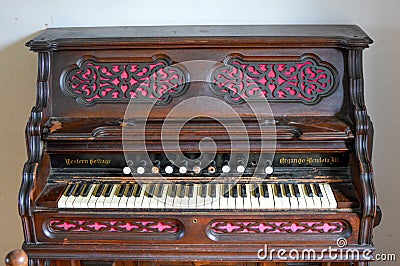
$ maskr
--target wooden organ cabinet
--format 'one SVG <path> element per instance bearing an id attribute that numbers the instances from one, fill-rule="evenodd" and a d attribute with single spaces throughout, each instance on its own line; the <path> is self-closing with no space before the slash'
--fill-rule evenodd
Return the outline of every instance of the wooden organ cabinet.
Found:
<path id="1" fill-rule="evenodd" d="M 28 159 L 24 167 L 19 197 L 19 210 L 22 220 L 25 240 L 22 251 L 15 251 L 6 258 L 7 264 L 54 265 L 233 265 L 367 265 L 373 256 L 372 229 L 380 222 L 380 213 L 376 200 L 371 161 L 373 129 L 364 101 L 362 52 L 372 41 L 359 27 L 347 25 L 310 25 L 306 26 L 190 26 L 146 27 L 61 28 L 46 29 L 26 45 L 38 55 L 37 100 L 26 127 Z"/>

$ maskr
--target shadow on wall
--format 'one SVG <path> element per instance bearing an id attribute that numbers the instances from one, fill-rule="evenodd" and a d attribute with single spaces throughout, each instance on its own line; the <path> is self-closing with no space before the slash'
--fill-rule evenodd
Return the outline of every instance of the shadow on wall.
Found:
<path id="1" fill-rule="evenodd" d="M 0 145 L 1 149 L 0 158 L 0 213 L 2 216 L 0 220 L 0 255 L 3 259 L 9 251 L 21 247 L 23 239 L 22 228 L 21 222 L 18 214 L 17 201 L 18 191 L 21 179 L 23 164 L 27 159 L 26 153 L 24 133 L 30 110 L 35 103 L 36 93 L 36 78 L 37 64 L 36 55 L 28 50 L 25 44 L 33 35 L 25 38 L 1 50 L 0 51 L 0 90 L 1 94 L 0 99 Z"/>

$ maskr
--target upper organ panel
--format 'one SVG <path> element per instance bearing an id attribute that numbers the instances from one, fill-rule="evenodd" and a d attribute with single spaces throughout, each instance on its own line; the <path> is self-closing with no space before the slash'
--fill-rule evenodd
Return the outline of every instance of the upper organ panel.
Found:
<path id="1" fill-rule="evenodd" d="M 280 101 L 285 102 L 293 101 L 308 104 L 315 104 L 319 102 L 322 97 L 328 96 L 334 92 L 337 86 L 337 73 L 333 66 L 325 62 L 321 62 L 319 58 L 314 55 L 307 54 L 300 57 L 287 58 L 271 57 L 267 58 L 249 57 L 244 57 L 240 55 L 233 55 L 227 58 L 225 65 L 216 67 L 212 73 L 210 79 L 210 87 L 213 92 L 222 97 L 228 102 L 236 104 L 242 103 L 246 100 L 250 100 L 265 99 L 276 102 Z"/>
<path id="2" fill-rule="evenodd" d="M 90 106 L 100 102 L 107 103 L 116 103 L 127 102 L 131 99 L 135 99 L 139 101 L 154 101 L 160 105 L 166 104 L 170 102 L 172 98 L 184 93 L 187 88 L 188 77 L 186 71 L 175 66 L 171 66 L 171 60 L 165 56 L 155 56 L 151 58 L 121 59 L 115 58 L 101 59 L 90 56 L 81 58 L 77 63 L 64 71 L 61 77 L 61 87 L 64 93 L 71 97 L 75 98 L 79 104 Z"/>

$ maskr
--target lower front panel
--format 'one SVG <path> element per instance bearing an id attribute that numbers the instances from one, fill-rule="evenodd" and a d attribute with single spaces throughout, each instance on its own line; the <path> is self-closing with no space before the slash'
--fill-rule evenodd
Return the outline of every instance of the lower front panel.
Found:
<path id="1" fill-rule="evenodd" d="M 358 216 L 354 213 L 337 213 L 331 212 L 309 213 L 299 213 L 281 212 L 267 213 L 239 212 L 231 213 L 227 212 L 181 213 L 172 212 L 154 213 L 101 213 L 97 212 L 81 214 L 62 212 L 37 214 L 35 218 L 38 242 L 45 243 L 63 242 L 71 244 L 96 243 L 114 243 L 119 240 L 124 243 L 141 244 L 157 242 L 161 244 L 199 244 L 252 243 L 269 244 L 276 243 L 280 244 L 295 243 L 335 244 L 338 239 L 345 239 L 347 244 L 357 244 L 359 225 Z"/>

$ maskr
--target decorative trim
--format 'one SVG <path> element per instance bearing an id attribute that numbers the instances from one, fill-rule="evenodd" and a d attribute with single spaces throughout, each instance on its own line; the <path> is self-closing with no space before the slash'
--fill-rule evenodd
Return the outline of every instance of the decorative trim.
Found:
<path id="1" fill-rule="evenodd" d="M 98 59 L 94 57 L 85 57 L 80 59 L 77 64 L 72 66 L 64 71 L 61 77 L 61 88 L 65 94 L 75 99 L 79 103 L 85 105 L 93 105 L 97 103 L 113 103 L 128 102 L 131 98 L 137 101 L 152 102 L 156 101 L 156 105 L 164 105 L 169 103 L 173 98 L 183 94 L 187 90 L 189 79 L 187 72 L 182 67 L 172 66 L 171 60 L 165 56 L 159 56 L 148 59 L 146 58 L 134 58 L 129 60 L 116 58 Z"/>
<path id="2" fill-rule="evenodd" d="M 109 220 L 111 221 L 103 220 L 98 220 L 94 221 L 90 220 L 67 220 L 56 219 L 48 221 L 48 228 L 50 232 L 57 233 L 64 232 L 87 233 L 104 233 L 102 232 L 115 233 L 148 234 L 179 234 L 182 230 L 182 226 L 179 222 L 171 220 L 169 221 L 147 220 Z"/>
<path id="3" fill-rule="evenodd" d="M 348 53 L 349 85 L 351 104 L 354 113 L 351 114 L 355 127 L 355 150 L 359 168 L 362 197 L 362 215 L 360 228 L 364 228 L 360 232 L 360 245 L 370 245 L 372 242 L 372 234 L 377 207 L 376 198 L 376 194 L 373 179 L 372 155 L 373 137 L 374 129 L 365 105 L 364 94 L 364 86 L 362 62 L 362 49 L 350 49 Z"/>
<path id="4" fill-rule="evenodd" d="M 212 234 L 342 234 L 347 231 L 347 226 L 345 222 L 341 221 L 300 221 L 296 222 L 284 221 L 212 221 L 209 225 L 209 229 Z"/>
<path id="5" fill-rule="evenodd" d="M 21 216 L 24 230 L 24 237 L 26 242 L 32 242 L 35 237 L 35 228 L 33 219 L 32 196 L 31 194 L 34 187 L 37 167 L 43 156 L 44 146 L 42 138 L 43 126 L 43 109 L 48 105 L 49 91 L 50 63 L 51 57 L 49 52 L 38 52 L 38 66 L 36 96 L 36 104 L 32 109 L 25 130 L 26 143 L 28 159 L 24 165 L 21 185 L 19 191 L 18 197 L 19 207 L 19 212 Z"/>
<path id="6" fill-rule="evenodd" d="M 309 54 L 304 55 L 300 58 L 293 57 L 289 58 L 271 57 L 267 58 L 251 57 L 245 57 L 236 54 L 228 57 L 225 61 L 225 65 L 216 67 L 210 75 L 210 89 L 217 95 L 224 98 L 228 102 L 234 104 L 239 104 L 243 103 L 247 100 L 260 100 L 265 99 L 269 101 L 300 102 L 307 104 L 316 104 L 323 98 L 333 93 L 337 86 L 337 71 L 329 64 L 320 60 L 317 56 Z"/>

